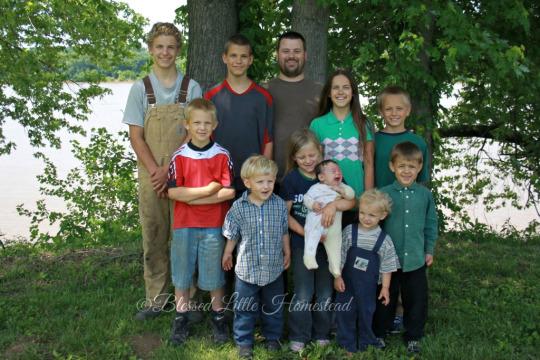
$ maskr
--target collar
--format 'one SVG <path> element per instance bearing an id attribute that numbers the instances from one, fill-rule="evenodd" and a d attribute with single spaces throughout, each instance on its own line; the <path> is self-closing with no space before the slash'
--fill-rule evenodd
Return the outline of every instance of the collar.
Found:
<path id="1" fill-rule="evenodd" d="M 344 124 L 348 122 L 352 122 L 352 114 L 350 111 L 348 114 L 343 121 L 343 122 L 338 119 L 337 118 L 331 109 L 327 114 L 326 117 L 327 123 L 330 125 L 335 124 L 339 124 L 343 123 Z"/>
<path id="2" fill-rule="evenodd" d="M 404 131 L 397 133 L 388 133 L 382 130 L 378 131 L 377 133 L 381 135 L 388 136 L 399 136 L 408 133 L 412 132 L 411 130 L 407 129 L 404 130 Z"/>
<path id="3" fill-rule="evenodd" d="M 245 190 L 240 199 L 241 199 L 242 202 L 247 202 L 255 206 L 258 206 L 249 201 L 248 197 L 250 192 L 248 188 L 247 190 Z M 270 197 L 265 201 L 261 204 L 261 207 L 274 199 L 276 195 L 273 192 Z"/>
<path id="4" fill-rule="evenodd" d="M 418 189 L 420 185 L 415 181 L 410 186 L 406 187 L 401 184 L 396 180 L 395 179 L 392 185 L 392 186 L 394 189 L 399 191 L 404 190 L 408 191 L 409 190 L 414 190 Z"/>
<path id="5" fill-rule="evenodd" d="M 211 148 L 214 144 L 214 143 L 215 142 L 211 141 L 205 146 L 201 148 L 198 147 L 191 142 L 191 139 L 187 144 L 189 148 L 195 151 L 202 152 L 200 151 L 205 151 Z"/>

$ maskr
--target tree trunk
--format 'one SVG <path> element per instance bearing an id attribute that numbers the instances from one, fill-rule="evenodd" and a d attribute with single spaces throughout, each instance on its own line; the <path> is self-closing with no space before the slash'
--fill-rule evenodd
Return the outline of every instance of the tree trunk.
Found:
<path id="1" fill-rule="evenodd" d="M 306 43 L 308 60 L 306 63 L 305 73 L 307 78 L 324 83 L 327 75 L 327 40 L 329 16 L 328 6 L 318 5 L 316 0 L 294 0 L 293 5 L 291 22 L 292 26 L 292 30 L 300 33 L 306 38 Z"/>
<path id="2" fill-rule="evenodd" d="M 425 84 L 421 87 L 428 91 L 422 91 L 415 95 L 412 100 L 414 109 L 418 119 L 422 119 L 425 123 L 424 124 L 425 130 L 424 135 L 429 149 L 430 159 L 424 159 L 424 161 L 429 161 L 429 167 L 430 179 L 432 178 L 433 162 L 434 153 L 433 130 L 435 126 L 435 121 L 437 114 L 437 108 L 434 97 L 437 98 L 438 94 L 434 94 L 428 87 L 426 89 Z M 429 56 L 427 52 L 428 48 L 432 47 L 433 37 L 433 33 L 435 30 L 435 18 L 432 12 L 428 10 L 427 18 L 425 22 L 421 24 L 419 31 L 422 35 L 424 40 L 423 45 L 423 49 L 419 55 L 419 60 L 423 69 L 426 74 L 432 74 L 432 64 Z"/>
<path id="3" fill-rule="evenodd" d="M 201 85 L 204 92 L 212 86 L 223 79 L 226 74 L 226 68 L 222 60 L 222 56 L 224 45 L 228 38 L 237 32 L 237 19 L 236 0 L 187 0 L 188 12 L 189 43 L 188 47 L 187 74 Z"/>

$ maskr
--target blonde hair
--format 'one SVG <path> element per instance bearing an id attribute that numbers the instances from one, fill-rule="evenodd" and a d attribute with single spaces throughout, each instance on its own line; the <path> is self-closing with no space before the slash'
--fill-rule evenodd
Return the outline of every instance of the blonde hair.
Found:
<path id="1" fill-rule="evenodd" d="M 289 138 L 288 144 L 287 161 L 286 173 L 299 166 L 298 165 L 294 158 L 296 154 L 300 149 L 309 144 L 313 144 L 317 150 L 321 153 L 321 158 L 322 156 L 320 143 L 316 136 L 312 131 L 307 128 L 305 128 L 294 131 Z"/>
<path id="2" fill-rule="evenodd" d="M 255 176 L 260 175 L 271 175 L 276 177 L 278 170 L 278 168 L 275 162 L 261 155 L 252 155 L 247 159 L 243 162 L 241 169 L 241 179 L 249 179 Z"/>
<path id="3" fill-rule="evenodd" d="M 174 37 L 177 43 L 178 48 L 180 48 L 182 44 L 182 39 L 181 34 L 177 27 L 174 24 L 165 22 L 159 22 L 154 24 L 148 34 L 147 33 L 146 41 L 149 48 L 151 47 L 155 38 L 162 35 L 170 36 Z"/>
<path id="4" fill-rule="evenodd" d="M 392 201 L 389 195 L 380 191 L 376 189 L 369 189 L 362 194 L 359 199 L 359 205 L 363 202 L 370 205 L 374 205 L 378 207 L 382 212 L 391 213 Z"/>
<path id="5" fill-rule="evenodd" d="M 186 122 L 187 123 L 191 121 L 191 113 L 195 110 L 199 110 L 211 115 L 212 121 L 217 124 L 217 113 L 215 105 L 210 101 L 203 98 L 198 98 L 191 101 L 188 105 L 185 110 L 185 114 Z"/>
<path id="6" fill-rule="evenodd" d="M 383 90 L 377 97 L 377 105 L 379 110 L 382 110 L 384 105 L 385 98 L 389 95 L 398 95 L 402 96 L 405 103 L 410 107 L 411 107 L 411 99 L 409 93 L 404 89 L 398 86 L 392 85 L 393 86 L 388 86 L 385 88 Z"/>

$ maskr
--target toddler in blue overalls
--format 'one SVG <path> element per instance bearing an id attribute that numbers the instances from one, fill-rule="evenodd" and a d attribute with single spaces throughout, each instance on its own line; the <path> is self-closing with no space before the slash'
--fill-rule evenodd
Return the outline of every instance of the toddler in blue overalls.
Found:
<path id="1" fill-rule="evenodd" d="M 334 285 L 337 292 L 336 300 L 337 326 L 337 342 L 350 353 L 366 350 L 368 346 L 384 348 L 384 342 L 380 339 L 376 338 L 372 330 L 372 321 L 377 299 L 381 300 L 386 306 L 389 302 L 389 290 L 391 274 L 399 268 L 399 261 L 390 237 L 379 227 L 379 221 L 383 220 L 390 212 L 391 202 L 388 196 L 374 188 L 363 193 L 359 202 L 359 224 L 352 224 L 343 229 L 341 258 L 342 276 L 335 278 Z M 376 293 L 379 280 L 382 278 L 382 287 L 378 297 Z"/>

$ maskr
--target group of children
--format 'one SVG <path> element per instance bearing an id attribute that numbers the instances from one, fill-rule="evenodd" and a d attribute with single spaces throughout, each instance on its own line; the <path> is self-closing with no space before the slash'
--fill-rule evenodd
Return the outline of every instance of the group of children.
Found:
<path id="1" fill-rule="evenodd" d="M 197 288 L 211 292 L 213 338 L 219 344 L 229 338 L 224 301 L 225 271 L 235 270 L 233 335 L 241 357 L 252 357 L 255 324 L 259 321 L 267 349 L 279 350 L 284 322 L 284 299 L 286 291 L 282 273 L 291 265 L 294 285 L 288 318 L 290 349 L 298 353 L 311 340 L 322 346 L 329 345 L 332 322 L 332 304 L 342 305 L 336 313 L 337 342 L 349 352 L 363 351 L 369 346 L 384 347 L 383 339 L 391 327 L 399 293 L 404 307 L 404 336 L 409 352 L 418 352 L 427 313 L 427 291 L 426 266 L 432 265 L 437 229 L 436 211 L 430 191 L 415 180 L 426 180 L 427 148 L 423 140 L 405 129 L 404 123 L 411 110 L 409 95 L 397 86 L 385 89 L 378 98 L 379 111 L 385 122 L 385 129 L 376 133 L 361 111 L 357 87 L 349 73 L 341 70 L 331 75 L 322 92 L 319 115 L 308 129 L 300 129 L 289 136 L 288 171 L 281 182 L 279 196 L 274 193 L 278 168 L 272 160 L 272 97 L 247 77 L 247 71 L 253 60 L 251 45 L 242 35 L 235 35 L 226 43 L 223 60 L 227 67 L 227 78 L 200 98 L 191 100 L 184 111 L 187 141 L 173 153 L 168 172 L 168 197 L 174 201 L 173 239 L 171 245 L 171 270 L 176 299 L 176 311 L 170 342 L 180 346 L 189 336 L 190 289 L 197 272 Z M 383 229 L 378 225 L 384 219 Z"/>

